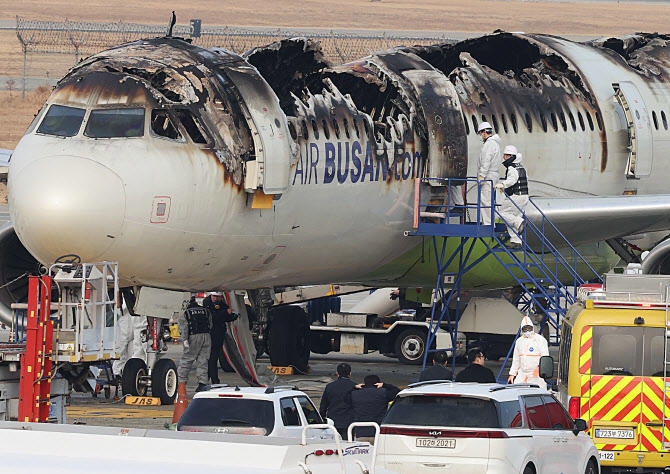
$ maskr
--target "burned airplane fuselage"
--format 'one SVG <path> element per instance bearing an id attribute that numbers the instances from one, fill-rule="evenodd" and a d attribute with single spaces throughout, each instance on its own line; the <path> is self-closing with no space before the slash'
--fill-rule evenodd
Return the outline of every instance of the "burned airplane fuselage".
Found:
<path id="1" fill-rule="evenodd" d="M 125 283 L 175 289 L 241 288 L 340 281 L 373 282 L 365 277 L 418 244 L 402 234 L 412 226 L 414 178 L 474 176 L 481 142 L 475 132 L 480 121 L 491 121 L 504 144 L 515 144 L 523 154 L 534 194 L 557 197 L 664 193 L 669 171 L 659 158 L 670 153 L 665 105 L 669 104 L 666 37 L 652 34 L 585 45 L 550 36 L 501 33 L 454 44 L 394 49 L 339 66 L 327 65 L 315 43 L 304 39 L 286 40 L 239 56 L 221 49 L 202 49 L 175 37 L 132 42 L 89 57 L 62 79 L 13 154 L 10 172 L 10 211 L 17 235 L 32 255 L 45 264 L 63 254 L 77 253 L 84 261 L 117 260 Z M 390 280 L 408 277 L 407 267 L 385 276 Z M 621 235 L 644 229 L 620 227 Z M 432 193 L 443 196 L 445 189 L 435 186 Z"/>

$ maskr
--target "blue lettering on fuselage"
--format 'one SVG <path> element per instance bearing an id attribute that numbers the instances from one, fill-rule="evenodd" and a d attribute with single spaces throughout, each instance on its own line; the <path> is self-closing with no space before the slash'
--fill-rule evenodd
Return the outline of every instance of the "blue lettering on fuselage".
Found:
<path id="1" fill-rule="evenodd" d="M 348 182 L 357 183 L 392 180 L 401 181 L 409 180 L 421 175 L 424 159 L 420 152 L 407 152 L 397 155 L 393 162 L 389 164 L 385 155 L 379 159 L 375 159 L 371 145 L 366 143 L 365 153 L 363 157 L 363 146 L 358 140 L 353 141 L 317 142 L 306 143 L 301 148 L 301 152 L 294 169 L 292 185 L 319 184 L 318 176 L 322 177 L 321 183 L 326 184 L 336 183 L 343 184 Z"/>

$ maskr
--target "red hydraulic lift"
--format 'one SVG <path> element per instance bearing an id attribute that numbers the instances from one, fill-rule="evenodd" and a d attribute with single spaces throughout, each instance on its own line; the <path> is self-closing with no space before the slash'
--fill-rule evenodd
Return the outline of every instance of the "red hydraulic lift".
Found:
<path id="1" fill-rule="evenodd" d="M 18 420 L 24 422 L 45 422 L 49 420 L 52 371 L 53 322 L 50 318 L 50 310 L 52 277 L 45 276 L 29 276 L 27 319 L 26 326 L 26 348 L 20 359 L 20 380 L 19 393 Z"/>

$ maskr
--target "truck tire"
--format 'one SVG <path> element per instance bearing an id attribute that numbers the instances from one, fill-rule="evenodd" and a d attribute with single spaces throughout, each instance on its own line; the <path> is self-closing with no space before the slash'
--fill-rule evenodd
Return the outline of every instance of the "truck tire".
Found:
<path id="1" fill-rule="evenodd" d="M 176 365 L 172 359 L 158 359 L 153 366 L 151 377 L 152 385 L 152 396 L 160 398 L 161 405 L 172 405 L 176 397 L 178 381 Z"/>
<path id="2" fill-rule="evenodd" d="M 395 354 L 400 362 L 408 364 L 422 364 L 425 351 L 426 351 L 426 330 L 411 328 L 401 332 L 396 339 L 395 344 Z"/>
<path id="3" fill-rule="evenodd" d="M 306 312 L 301 307 L 288 305 L 271 309 L 268 316 L 269 318 L 267 344 L 267 348 L 272 366 L 292 366 L 297 372 L 304 373 L 308 372 L 308 364 L 310 352 L 309 341 L 309 325 Z"/>
<path id="4" fill-rule="evenodd" d="M 147 368 L 144 360 L 137 358 L 131 358 L 126 363 L 123 369 L 121 379 L 122 391 L 124 395 L 143 396 L 147 393 L 147 385 L 145 381 L 147 374 Z"/>

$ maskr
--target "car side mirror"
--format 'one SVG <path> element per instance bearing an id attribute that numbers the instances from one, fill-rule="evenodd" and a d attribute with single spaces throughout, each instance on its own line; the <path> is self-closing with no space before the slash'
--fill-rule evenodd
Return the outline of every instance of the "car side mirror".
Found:
<path id="1" fill-rule="evenodd" d="M 541 356 L 539 363 L 539 374 L 541 378 L 545 379 L 549 379 L 553 377 L 554 371 L 554 362 L 552 356 Z"/>
<path id="2" fill-rule="evenodd" d="M 332 427 L 336 426 L 334 425 L 334 421 L 330 418 L 326 418 L 326 424 Z"/>
<path id="3" fill-rule="evenodd" d="M 581 432 L 586 431 L 588 427 L 586 421 L 583 419 L 579 418 L 575 420 L 574 421 L 574 426 L 572 431 L 576 436 Z"/>

